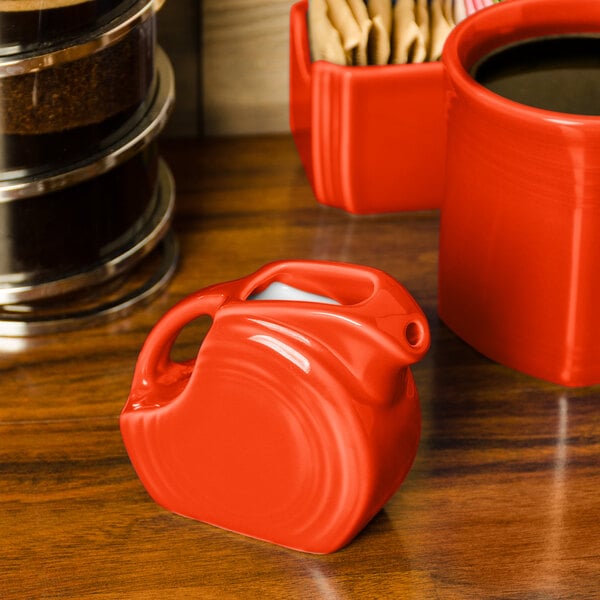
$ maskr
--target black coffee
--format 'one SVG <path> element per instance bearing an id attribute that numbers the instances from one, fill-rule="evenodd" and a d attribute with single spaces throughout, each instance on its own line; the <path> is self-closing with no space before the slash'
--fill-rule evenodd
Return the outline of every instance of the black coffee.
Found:
<path id="1" fill-rule="evenodd" d="M 600 33 L 550 36 L 528 40 L 496 50 L 475 64 L 471 71 L 472 77 L 491 91 L 516 102 L 543 109 L 581 115 L 600 115 Z"/>

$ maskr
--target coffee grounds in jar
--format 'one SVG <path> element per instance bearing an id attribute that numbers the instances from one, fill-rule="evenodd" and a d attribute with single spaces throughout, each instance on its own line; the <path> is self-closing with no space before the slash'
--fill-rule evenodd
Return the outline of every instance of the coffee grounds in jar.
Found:
<path id="1" fill-rule="evenodd" d="M 124 12 L 140 0 L 61 0 L 40 2 L 39 0 L 0 0 L 0 55 L 37 49 L 72 38 L 85 32 L 92 28 L 96 29 L 105 25 Z"/>
<path id="2" fill-rule="evenodd" d="M 81 59 L 61 64 L 33 73 L 0 78 L 0 134 L 10 134 L 31 135 L 63 131 L 100 122 L 140 103 L 148 92 L 154 73 L 155 17 L 150 17 L 133 29 L 121 40 L 108 47 Z"/>
<path id="3" fill-rule="evenodd" d="M 33 175 L 59 169 L 66 164 L 78 162 L 84 156 L 89 155 L 91 149 L 102 150 L 134 128 L 139 122 L 154 99 L 154 93 L 151 89 L 145 100 L 138 106 L 129 109 L 100 122 L 59 132 L 30 135 L 19 135 L 5 134 L 1 137 L 3 150 L 0 154 L 0 181 L 21 177 L 23 172 Z"/>
<path id="4" fill-rule="evenodd" d="M 19 282 L 25 277 L 42 279 L 68 276 L 104 261 L 117 252 L 123 252 L 129 248 L 138 232 L 144 228 L 152 211 L 157 187 L 158 157 L 156 141 L 122 164 L 98 177 L 67 188 L 44 195 L 7 202 L 0 202 L 0 283 Z M 122 240 L 119 248 L 114 246 L 118 240 Z"/>
<path id="5" fill-rule="evenodd" d="M 102 0 L 0 0 L 0 11 L 7 12 L 19 12 L 59 8 L 77 5 L 90 4 L 115 4 L 117 0 L 109 0 L 102 2 Z"/>

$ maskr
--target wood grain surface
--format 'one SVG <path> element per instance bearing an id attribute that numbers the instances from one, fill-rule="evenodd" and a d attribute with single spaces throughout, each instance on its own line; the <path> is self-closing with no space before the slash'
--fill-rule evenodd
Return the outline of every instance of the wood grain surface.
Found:
<path id="1" fill-rule="evenodd" d="M 183 256 L 175 280 L 160 298 L 126 318 L 104 326 L 25 341 L 0 338 L 0 599 L 135 599 L 192 598 L 215 599 L 513 599 L 589 599 L 598 597 L 600 574 L 600 388 L 570 390 L 538 381 L 486 360 L 455 337 L 436 317 L 437 212 L 356 217 L 316 204 L 289 136 L 210 141 L 168 141 L 162 151 L 174 172 L 178 186 L 176 228 Z M 249 274 L 268 261 L 283 258 L 311 258 L 350 261 L 382 268 L 406 285 L 429 316 L 433 346 L 424 360 L 413 367 L 423 409 L 423 435 L 415 465 L 401 489 L 348 547 L 328 556 L 304 555 L 171 514 L 151 501 L 132 469 L 120 437 L 117 417 L 127 397 L 137 353 L 151 327 L 170 306 L 197 288 Z M 208 324 L 202 321 L 183 332 L 177 344 L 177 358 L 192 358 Z"/>

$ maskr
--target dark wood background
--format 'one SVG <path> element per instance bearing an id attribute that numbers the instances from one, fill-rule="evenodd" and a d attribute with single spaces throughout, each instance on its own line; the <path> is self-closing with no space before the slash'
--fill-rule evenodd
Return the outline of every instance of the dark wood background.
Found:
<path id="1" fill-rule="evenodd" d="M 158 39 L 172 60 L 176 74 L 177 102 L 174 114 L 165 134 L 175 136 L 212 135 L 242 135 L 281 132 L 288 132 L 288 33 L 289 9 L 295 0 L 166 0 L 158 16 Z"/>
<path id="2" fill-rule="evenodd" d="M 202 0 L 166 0 L 157 17 L 158 42 L 168 54 L 175 72 L 176 82 L 176 106 L 164 133 L 165 136 L 180 136 L 191 137 L 203 134 L 203 97 L 202 74 Z"/>

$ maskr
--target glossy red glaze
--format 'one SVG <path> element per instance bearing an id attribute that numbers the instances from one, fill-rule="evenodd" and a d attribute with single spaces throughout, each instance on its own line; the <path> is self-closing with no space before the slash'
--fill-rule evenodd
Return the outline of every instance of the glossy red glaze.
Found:
<path id="1" fill-rule="evenodd" d="M 375 213 L 436 208 L 440 205 L 444 182 L 445 139 L 443 66 L 439 63 L 358 67 L 336 65 L 323 61 L 311 62 L 307 28 L 307 0 L 292 5 L 290 20 L 290 125 L 300 156 L 318 202 L 356 213 Z"/>
<path id="2" fill-rule="evenodd" d="M 600 118 L 551 112 L 518 104 L 493 93 L 476 83 L 467 73 L 473 63 L 493 49 L 522 39 L 552 34 L 600 31 L 600 3 L 595 0 L 520 0 L 501 4 L 476 14 L 457 26 L 446 42 L 443 57 L 450 86 L 446 198 L 442 207 L 439 274 L 439 315 L 461 337 L 488 357 L 521 371 L 552 382 L 573 386 L 600 384 L 600 314 L 597 307 L 600 296 L 600 246 L 597 240 L 600 229 Z"/>
<path id="3" fill-rule="evenodd" d="M 429 347 L 429 330 L 424 314 L 406 290 L 391 277 L 375 269 L 346 264 L 314 261 L 284 261 L 269 264 L 248 277 L 207 288 L 185 299 L 164 315 L 150 334 L 140 353 L 129 398 L 120 418 L 122 436 L 133 465 L 151 496 L 166 509 L 233 531 L 295 549 L 317 553 L 329 553 L 348 543 L 393 495 L 412 466 L 420 435 L 420 411 L 417 393 L 409 365 L 420 359 Z M 172 362 L 169 353 L 182 327 L 202 314 L 214 319 L 195 360 L 185 363 Z M 338 304 L 302 300 L 252 299 L 274 281 L 335 300 Z"/>

